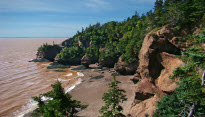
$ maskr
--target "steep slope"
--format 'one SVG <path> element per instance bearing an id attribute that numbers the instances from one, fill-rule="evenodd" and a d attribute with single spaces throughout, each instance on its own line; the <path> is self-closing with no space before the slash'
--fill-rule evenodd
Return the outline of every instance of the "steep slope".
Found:
<path id="1" fill-rule="evenodd" d="M 176 55 L 180 53 L 180 49 L 175 46 L 175 45 L 171 43 L 172 38 L 174 37 L 174 32 L 169 28 L 165 27 L 160 30 L 156 31 L 152 31 L 148 34 L 146 36 L 143 42 L 142 47 L 139 54 L 139 66 L 137 71 L 139 75 L 135 75 L 141 78 L 141 81 L 136 85 L 135 99 L 133 103 L 133 105 L 130 111 L 130 115 L 133 117 L 139 116 L 142 117 L 147 115 L 151 116 L 156 108 L 156 102 L 160 100 L 166 93 L 172 93 L 177 86 L 175 82 L 175 80 L 167 78 L 172 75 L 172 71 L 177 67 L 182 66 L 185 64 L 180 59 L 175 56 Z"/>

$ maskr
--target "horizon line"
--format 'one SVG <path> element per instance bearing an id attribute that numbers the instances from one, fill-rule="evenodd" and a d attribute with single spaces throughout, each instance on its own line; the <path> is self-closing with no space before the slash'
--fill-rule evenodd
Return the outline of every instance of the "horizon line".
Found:
<path id="1" fill-rule="evenodd" d="M 71 38 L 69 37 L 0 37 L 1 38 Z"/>

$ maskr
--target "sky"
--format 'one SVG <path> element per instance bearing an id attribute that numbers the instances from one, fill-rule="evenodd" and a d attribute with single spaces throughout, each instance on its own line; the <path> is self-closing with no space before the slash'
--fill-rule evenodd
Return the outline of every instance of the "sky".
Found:
<path id="1" fill-rule="evenodd" d="M 72 37 L 76 32 L 84 27 L 89 26 L 89 24 L 96 24 L 98 21 L 102 24 L 111 21 L 122 21 L 135 14 L 136 10 L 140 14 L 145 13 L 152 9 L 153 9 L 155 0 L 0 0 L 0 37 Z"/>

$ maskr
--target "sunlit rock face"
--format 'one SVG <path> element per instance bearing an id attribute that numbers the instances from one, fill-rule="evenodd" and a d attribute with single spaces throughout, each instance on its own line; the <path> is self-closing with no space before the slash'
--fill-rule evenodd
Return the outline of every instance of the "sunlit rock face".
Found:
<path id="1" fill-rule="evenodd" d="M 177 67 L 185 65 L 182 61 L 182 60 L 174 56 L 180 54 L 180 48 L 175 45 L 171 41 L 175 34 L 170 28 L 162 28 L 161 30 L 155 31 L 151 31 L 149 34 L 148 33 L 144 39 L 139 55 L 139 66 L 137 70 L 137 74 L 133 76 L 135 77 L 133 78 L 137 78 L 140 82 L 137 84 L 135 94 L 135 99 L 133 102 L 132 109 L 131 107 L 130 114 L 133 117 L 139 116 L 142 117 L 148 116 L 146 115 L 152 116 L 157 107 L 157 101 L 158 101 L 166 94 L 172 93 L 177 86 L 174 79 L 169 79 L 169 75 L 170 77 L 172 75 L 172 71 Z"/>

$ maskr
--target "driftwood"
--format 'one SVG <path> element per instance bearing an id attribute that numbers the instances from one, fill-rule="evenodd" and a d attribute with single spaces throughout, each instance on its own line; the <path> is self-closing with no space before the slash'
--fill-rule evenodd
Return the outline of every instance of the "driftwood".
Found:
<path id="1" fill-rule="evenodd" d="M 204 86 L 204 82 L 205 72 L 205 70 L 202 77 L 202 88 Z"/>

